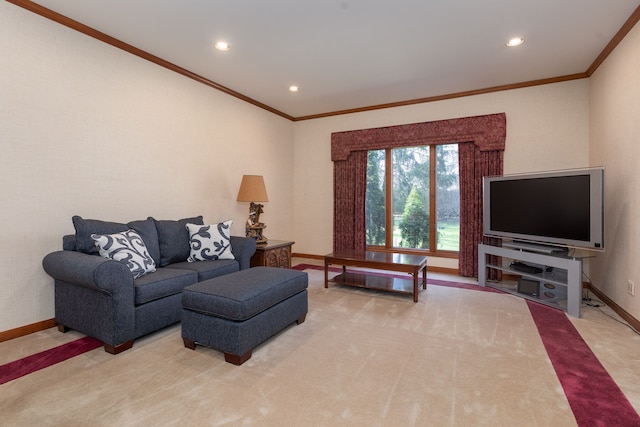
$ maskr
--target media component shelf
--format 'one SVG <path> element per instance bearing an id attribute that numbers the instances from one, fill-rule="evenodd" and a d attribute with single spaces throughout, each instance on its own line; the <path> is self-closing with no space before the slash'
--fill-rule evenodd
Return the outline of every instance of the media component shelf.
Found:
<path id="1" fill-rule="evenodd" d="M 579 317 L 582 300 L 582 259 L 559 254 L 545 254 L 519 249 L 479 244 L 478 249 L 478 283 L 482 286 L 487 286 L 566 311 L 570 316 Z M 500 282 L 487 281 L 487 269 L 494 269 L 520 278 L 514 281 L 504 280 Z M 512 268 L 512 261 L 518 261 L 527 265 L 540 267 L 542 271 L 537 273 L 521 271 L 514 264 Z M 501 261 L 494 263 L 486 261 L 489 255 L 500 257 Z M 528 290 L 518 289 L 518 280 L 521 285 L 526 284 Z M 532 284 L 537 284 L 537 291 L 530 292 Z"/>

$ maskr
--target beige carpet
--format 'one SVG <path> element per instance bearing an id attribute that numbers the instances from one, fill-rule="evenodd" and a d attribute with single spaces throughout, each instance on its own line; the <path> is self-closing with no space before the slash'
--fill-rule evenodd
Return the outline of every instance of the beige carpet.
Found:
<path id="1" fill-rule="evenodd" d="M 291 326 L 256 349 L 251 359 L 239 367 L 226 363 L 221 352 L 198 346 L 195 352 L 183 347 L 179 324 L 135 342 L 134 348 L 114 357 L 100 348 L 0 386 L 0 424 L 10 426 L 105 426 L 109 425 L 170 426 L 174 425 L 255 426 L 573 426 L 576 422 L 523 299 L 508 295 L 429 285 L 415 304 L 411 297 L 342 287 L 323 288 L 323 272 L 309 270 L 309 313 L 304 324 Z M 61 334 L 55 328 L 0 344 L 0 364 L 82 336 L 76 333 Z M 605 326 L 615 331 L 609 337 L 620 337 L 639 348 L 635 334 L 600 313 L 585 313 L 575 323 L 579 330 L 601 334 Z M 637 411 L 640 371 L 631 368 L 632 379 L 622 388 Z M 616 342 L 618 349 L 629 345 Z"/>

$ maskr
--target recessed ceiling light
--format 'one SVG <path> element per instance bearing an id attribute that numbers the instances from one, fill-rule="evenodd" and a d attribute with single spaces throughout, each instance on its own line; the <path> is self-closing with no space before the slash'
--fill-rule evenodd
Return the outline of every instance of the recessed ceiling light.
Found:
<path id="1" fill-rule="evenodd" d="M 293 85 L 289 87 L 289 91 L 292 92 L 297 92 L 301 89 L 297 86 Z"/>
<path id="2" fill-rule="evenodd" d="M 230 50 L 230 47 L 228 43 L 223 41 L 220 41 L 215 43 L 215 48 L 222 51 L 226 51 Z"/>
<path id="3" fill-rule="evenodd" d="M 517 37 L 510 39 L 506 44 L 506 46 L 510 47 L 514 47 L 519 46 L 523 44 L 525 40 L 521 37 Z"/>

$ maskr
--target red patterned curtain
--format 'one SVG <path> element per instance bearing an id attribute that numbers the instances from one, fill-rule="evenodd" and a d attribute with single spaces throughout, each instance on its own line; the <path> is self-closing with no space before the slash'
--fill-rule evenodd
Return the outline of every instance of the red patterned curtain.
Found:
<path id="1" fill-rule="evenodd" d="M 334 252 L 341 250 L 359 250 L 365 248 L 366 243 L 365 230 L 365 202 L 367 159 L 368 151 L 353 151 L 346 160 L 334 163 Z M 336 230 L 341 230 L 337 234 Z"/>
<path id="2" fill-rule="evenodd" d="M 496 239 L 483 238 L 483 176 L 503 175 L 503 151 L 498 150 L 490 151 L 481 151 L 472 143 L 462 143 L 458 145 L 460 190 L 460 238 L 459 261 L 459 275 L 469 277 L 477 277 L 478 271 L 478 260 L 477 247 L 480 242 L 496 244 Z M 489 270 L 488 279 L 499 279 L 497 270 Z"/>
<path id="3" fill-rule="evenodd" d="M 498 165 L 499 171 L 490 175 L 502 174 L 502 153 L 504 149 L 506 137 L 506 114 L 495 114 L 379 128 L 333 133 L 331 143 L 331 156 L 334 163 L 334 252 L 342 250 L 366 250 L 364 212 L 366 184 L 367 151 L 379 149 L 425 145 L 459 143 L 460 147 L 468 145 L 473 147 L 473 169 L 467 169 L 468 159 L 461 159 L 460 183 L 461 187 L 461 230 L 459 262 L 461 275 L 477 275 L 477 244 L 482 238 L 482 170 L 475 167 L 476 161 L 481 164 L 488 163 Z M 500 153 L 498 162 L 488 160 L 491 156 L 487 154 L 495 151 Z M 463 223 L 470 223 L 470 228 L 462 232 Z M 468 210 L 463 207 L 469 200 L 473 206 Z M 466 217 L 468 211 L 474 219 Z M 463 148 L 463 153 L 467 153 L 467 149 Z"/>

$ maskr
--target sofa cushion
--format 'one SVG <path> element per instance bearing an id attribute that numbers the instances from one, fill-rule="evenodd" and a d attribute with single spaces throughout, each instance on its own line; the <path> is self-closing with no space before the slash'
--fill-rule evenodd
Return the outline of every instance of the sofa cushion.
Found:
<path id="1" fill-rule="evenodd" d="M 213 260 L 209 261 L 190 262 L 188 261 L 171 264 L 170 268 L 181 269 L 197 272 L 199 281 L 207 280 L 216 277 L 239 271 L 239 262 L 235 260 Z"/>
<path id="2" fill-rule="evenodd" d="M 124 232 L 104 235 L 94 234 L 91 236 L 98 248 L 99 252 L 102 257 L 125 263 L 136 279 L 148 273 L 155 271 L 155 262 L 148 252 L 145 244 L 141 236 L 134 230 L 129 230 Z"/>
<path id="3" fill-rule="evenodd" d="M 197 283 L 197 273 L 193 271 L 168 268 L 158 268 L 154 273 L 146 275 L 134 280 L 134 284 L 135 294 L 134 299 L 135 305 L 140 305 L 168 296 L 180 293 L 186 286 Z"/>
<path id="4" fill-rule="evenodd" d="M 210 260 L 235 259 L 231 249 L 230 236 L 230 231 L 233 221 L 229 220 L 221 223 L 209 225 L 198 225 L 188 223 L 186 226 L 189 234 L 190 242 L 190 255 L 187 260 L 191 262 Z"/>
<path id="5" fill-rule="evenodd" d="M 188 223 L 203 225 L 203 216 L 188 218 L 177 220 L 154 220 L 157 229 L 160 255 L 159 267 L 163 267 L 176 262 L 186 261 L 190 254 L 189 235 L 185 225 Z"/>
<path id="6" fill-rule="evenodd" d="M 150 255 L 153 259 L 156 265 L 159 265 L 160 261 L 160 251 L 158 239 L 158 235 L 154 220 L 150 217 L 145 220 L 130 221 L 127 226 L 139 233 L 145 243 L 145 244 Z"/>
<path id="7" fill-rule="evenodd" d="M 98 254 L 99 252 L 91 235 L 94 234 L 101 234 L 101 235 L 117 233 L 126 231 L 130 228 L 126 224 L 92 219 L 84 219 L 77 215 L 72 217 L 72 221 L 76 231 L 76 250 L 88 254 Z"/>

